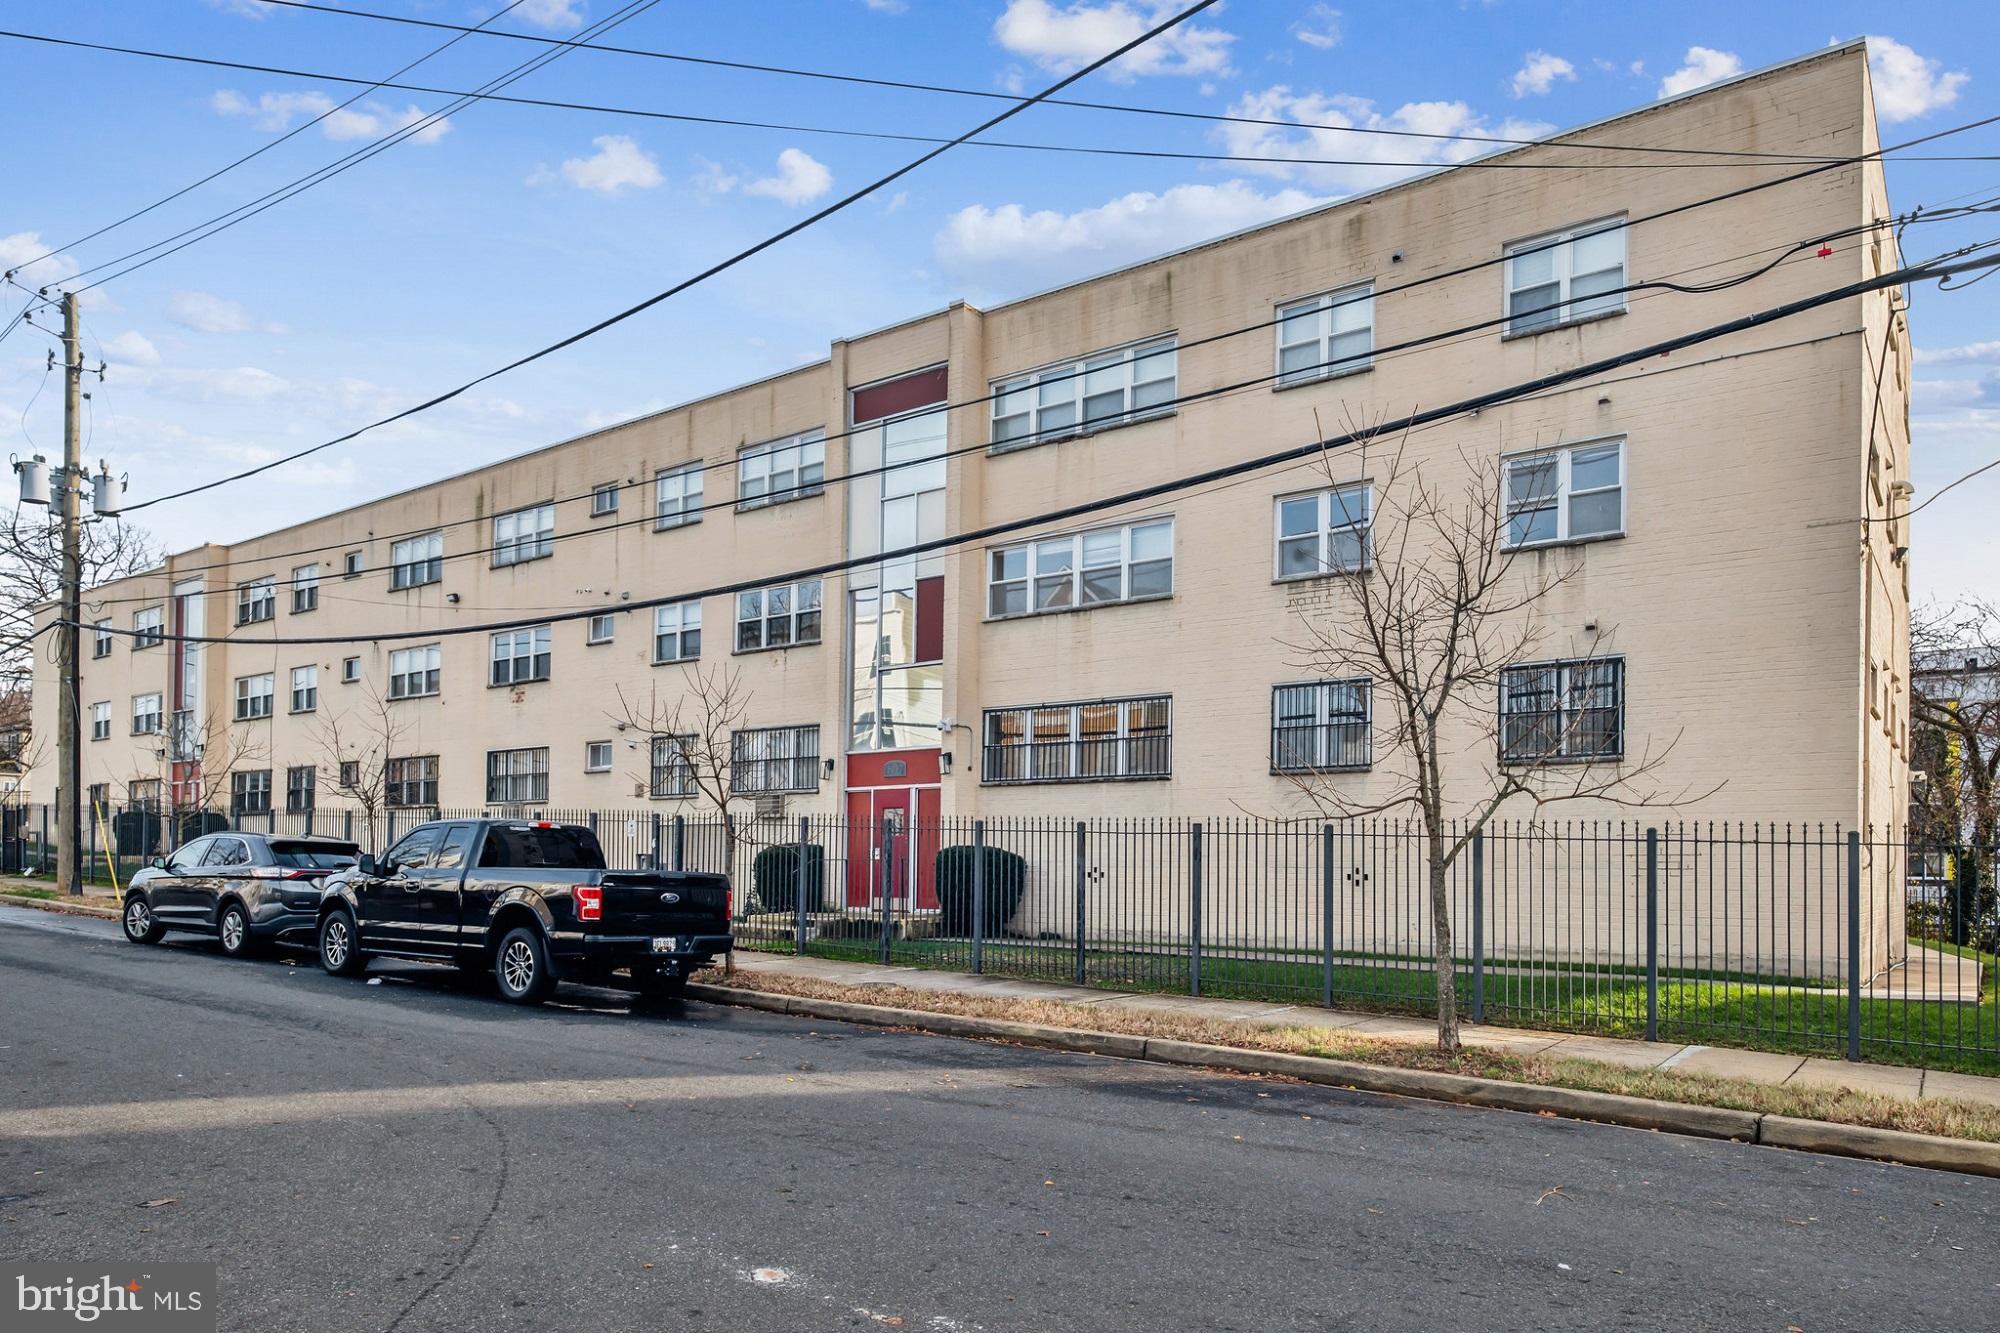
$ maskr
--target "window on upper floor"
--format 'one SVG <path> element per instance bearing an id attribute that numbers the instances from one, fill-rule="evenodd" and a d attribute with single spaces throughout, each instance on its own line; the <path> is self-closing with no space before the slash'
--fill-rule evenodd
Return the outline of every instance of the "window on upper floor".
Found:
<path id="1" fill-rule="evenodd" d="M 1173 589 L 1173 519 L 1097 529 L 993 549 L 988 552 L 988 616 L 998 618 L 1170 596 Z"/>
<path id="2" fill-rule="evenodd" d="M 343 559 L 343 577 L 351 579 L 359 576 L 365 570 L 364 554 L 361 550 L 346 552 Z"/>
<path id="3" fill-rule="evenodd" d="M 1503 671 L 1500 684 L 1500 762 L 1511 765 L 1557 762 L 1584 762 L 1619 758 L 1623 751 L 1624 693 L 1624 659 L 1615 657 L 1559 661 L 1510 667 Z"/>
<path id="4" fill-rule="evenodd" d="M 361 659 L 356 656 L 344 658 L 342 664 L 341 683 L 358 683 L 361 678 Z"/>
<path id="5" fill-rule="evenodd" d="M 1505 248 L 1505 266 L 1507 335 L 1530 333 L 1624 309 L 1626 227 L 1623 219 L 1612 219 L 1526 240 Z"/>
<path id="6" fill-rule="evenodd" d="M 392 546 L 391 590 L 401 590 L 436 583 L 442 579 L 443 538 L 441 532 L 431 532 L 395 542 Z"/>
<path id="7" fill-rule="evenodd" d="M 543 625 L 496 633 L 491 636 L 489 685 L 497 687 L 550 679 L 552 627 Z"/>
<path id="8" fill-rule="evenodd" d="M 783 584 L 737 594 L 736 652 L 819 643 L 821 635 L 821 580 L 813 579 L 791 584 Z"/>
<path id="9" fill-rule="evenodd" d="M 163 696 L 157 692 L 133 696 L 132 731 L 133 735 L 149 735 L 161 733 L 163 727 Z"/>
<path id="10" fill-rule="evenodd" d="M 291 583 L 291 613 L 296 614 L 310 612 L 318 608 L 320 566 L 316 563 L 293 568 Z"/>
<path id="11" fill-rule="evenodd" d="M 493 565 L 498 568 L 546 557 L 552 555 L 555 526 L 555 507 L 553 502 L 494 516 L 492 529 Z"/>
<path id="12" fill-rule="evenodd" d="M 823 430 L 815 430 L 744 449 L 737 458 L 737 508 L 744 509 L 769 505 L 820 494 L 824 488 L 825 443 Z"/>
<path id="13" fill-rule="evenodd" d="M 109 656 L 112 650 L 113 637 L 110 620 L 102 620 L 92 623 L 92 658 L 101 658 Z"/>
<path id="14" fill-rule="evenodd" d="M 585 773 L 601 773 L 611 771 L 613 764 L 614 744 L 611 740 L 587 741 L 584 769 Z"/>
<path id="15" fill-rule="evenodd" d="M 141 608 L 134 613 L 132 650 L 136 651 L 156 646 L 164 641 L 163 620 L 163 608 L 159 607 Z"/>
<path id="16" fill-rule="evenodd" d="M 700 601 L 692 600 L 658 607 L 655 612 L 654 650 L 653 662 L 664 663 L 695 660 L 700 656 L 702 607 Z"/>
<path id="17" fill-rule="evenodd" d="M 1297 495 L 1279 497 L 1275 502 L 1275 577 L 1282 580 L 1354 572 L 1368 568 L 1371 560 L 1369 533 L 1372 488 L 1365 481 Z"/>
<path id="18" fill-rule="evenodd" d="M 388 696 L 393 700 L 437 695 L 440 687 L 441 644 L 395 650 L 389 654 L 390 687 Z"/>
<path id="19" fill-rule="evenodd" d="M 272 715 L 274 695 L 274 673 L 264 673 L 259 675 L 237 678 L 235 682 L 235 704 L 234 719 L 240 721 L 267 718 Z"/>
<path id="20" fill-rule="evenodd" d="M 292 668 L 290 674 L 290 712 L 303 713 L 315 711 L 317 707 L 317 665 L 308 665 Z"/>
<path id="21" fill-rule="evenodd" d="M 236 623 L 241 625 L 271 620 L 275 614 L 275 596 L 276 582 L 274 577 L 266 577 L 238 586 L 238 601 Z"/>
<path id="22" fill-rule="evenodd" d="M 1276 772 L 1312 772 L 1368 769 L 1372 763 L 1372 682 L 1365 678 L 1276 685 L 1272 692 L 1271 766 Z"/>
<path id="23" fill-rule="evenodd" d="M 1169 777 L 1172 771 L 1171 698 L 1165 695 L 987 710 L 984 715 L 982 782 L 992 784 L 1076 782 Z"/>
<path id="24" fill-rule="evenodd" d="M 1372 363 L 1373 335 L 1373 284 L 1362 284 L 1278 307 L 1278 318 L 1276 327 L 1278 387 L 1324 379 L 1368 368 Z"/>
<path id="25" fill-rule="evenodd" d="M 619 510 L 622 487 L 618 481 L 596 485 L 592 490 L 590 515 L 594 518 L 614 514 Z"/>
<path id="26" fill-rule="evenodd" d="M 1503 481 L 1507 525 L 1504 543 L 1509 547 L 1526 547 L 1622 535 L 1624 528 L 1624 441 L 1614 440 L 1586 443 L 1506 458 Z"/>
<path id="27" fill-rule="evenodd" d="M 615 639 L 616 619 L 615 614 L 608 613 L 591 616 L 587 622 L 586 645 L 599 645 L 612 643 Z"/>
<path id="28" fill-rule="evenodd" d="M 91 737 L 92 741 L 108 739 L 111 733 L 112 704 L 108 701 L 93 703 L 91 707 Z"/>
<path id="29" fill-rule="evenodd" d="M 702 519 L 705 469 L 701 463 L 697 462 L 659 472 L 655 481 L 655 529 L 660 530 L 698 523 Z"/>
<path id="30" fill-rule="evenodd" d="M 993 382 L 990 445 L 998 448 L 1045 442 L 1173 412 L 1177 382 L 1176 338 L 1168 337 L 1108 351 Z"/>

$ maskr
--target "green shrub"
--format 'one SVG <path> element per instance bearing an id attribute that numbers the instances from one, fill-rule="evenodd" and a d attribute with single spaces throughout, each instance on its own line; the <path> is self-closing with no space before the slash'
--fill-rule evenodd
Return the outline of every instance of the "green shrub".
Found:
<path id="1" fill-rule="evenodd" d="M 974 863 L 978 849 L 967 844 L 943 848 L 936 858 L 936 885 L 940 909 L 939 934 L 947 936 L 971 936 L 974 917 Z M 1025 887 L 1026 861 L 1015 853 L 990 846 L 984 849 L 984 919 L 981 933 L 988 938 L 1000 935 L 1018 910 Z"/>
<path id="2" fill-rule="evenodd" d="M 768 846 L 757 853 L 752 864 L 753 888 L 757 899 L 764 912 L 796 912 L 798 904 L 798 883 L 800 848 L 795 843 Z M 804 847 L 806 879 L 806 911 L 813 912 L 823 911 L 825 852 L 818 844 L 808 844 Z"/>

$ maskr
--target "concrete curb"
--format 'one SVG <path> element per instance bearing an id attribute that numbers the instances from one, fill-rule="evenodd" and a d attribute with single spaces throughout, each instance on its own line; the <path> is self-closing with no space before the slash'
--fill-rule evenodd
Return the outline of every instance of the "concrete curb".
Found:
<path id="1" fill-rule="evenodd" d="M 690 998 L 790 1015 L 916 1030 L 943 1036 L 993 1038 L 1054 1049 L 1240 1073 L 1284 1076 L 1319 1085 L 1465 1105 L 1550 1115 L 1613 1125 L 2000 1177 L 2000 1144 L 1796 1118 L 1728 1108 L 1688 1104 L 1418 1070 L 1401 1069 L 1309 1056 L 817 999 L 695 983 L 686 990 Z"/>
<path id="2" fill-rule="evenodd" d="M 0 892 L 0 904 L 20 906 L 61 914 L 116 921 L 120 919 L 120 914 L 116 909 L 81 903 L 73 903 L 58 899 L 47 899 L 20 897 Z"/>

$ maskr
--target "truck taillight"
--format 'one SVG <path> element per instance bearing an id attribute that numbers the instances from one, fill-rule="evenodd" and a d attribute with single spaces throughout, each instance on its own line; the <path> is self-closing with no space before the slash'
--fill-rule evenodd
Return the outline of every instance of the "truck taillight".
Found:
<path id="1" fill-rule="evenodd" d="M 575 886 L 574 891 L 578 920 L 595 921 L 602 919 L 603 891 L 602 886 Z"/>
<path id="2" fill-rule="evenodd" d="M 733 920 L 733 886 L 725 887 L 725 919 Z"/>

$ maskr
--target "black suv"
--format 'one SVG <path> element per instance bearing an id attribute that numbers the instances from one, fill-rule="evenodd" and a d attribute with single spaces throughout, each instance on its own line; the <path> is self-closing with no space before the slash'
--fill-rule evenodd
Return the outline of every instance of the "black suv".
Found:
<path id="1" fill-rule="evenodd" d="M 156 943 L 167 929 L 192 931 L 217 938 L 225 954 L 242 957 L 286 935 L 305 943 L 316 935 L 322 880 L 357 863 L 358 847 L 352 842 L 320 837 L 282 837 L 246 832 L 221 832 L 198 838 L 135 873 L 123 892 L 123 920 L 126 937 L 134 943 Z"/>

